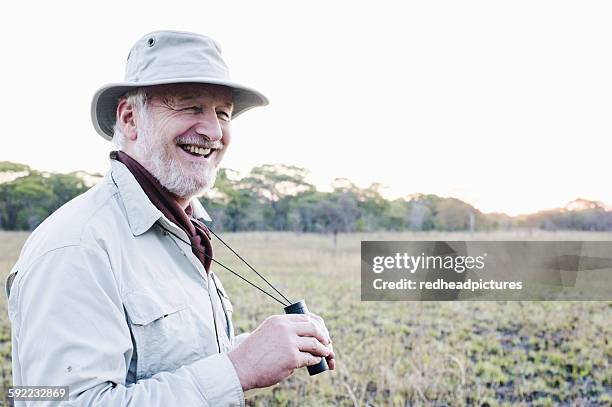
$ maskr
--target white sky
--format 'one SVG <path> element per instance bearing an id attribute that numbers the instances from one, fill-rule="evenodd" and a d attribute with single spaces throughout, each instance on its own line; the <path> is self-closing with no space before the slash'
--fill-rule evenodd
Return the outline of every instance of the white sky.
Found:
<path id="1" fill-rule="evenodd" d="M 347 177 L 363 187 L 375 181 L 385 184 L 388 198 L 419 192 L 459 197 L 485 211 L 502 211 L 513 214 L 560 206 L 577 197 L 600 200 L 612 205 L 612 182 L 610 178 L 610 139 L 612 124 L 612 3 L 603 1 L 441 1 L 395 2 L 379 0 L 367 3 L 330 1 L 288 2 L 245 1 L 241 2 L 131 2 L 125 1 L 79 2 L 63 7 L 60 2 L 11 2 L 0 11 L 0 33 L 2 37 L 2 139 L 0 159 L 24 163 L 41 170 L 106 172 L 111 145 L 95 134 L 89 118 L 90 98 L 99 85 L 123 80 L 124 63 L 131 45 L 145 33 L 163 28 L 202 32 L 219 41 L 234 79 L 261 90 L 272 101 L 268 107 L 251 110 L 234 121 L 233 141 L 223 165 L 245 173 L 254 166 L 266 163 L 286 163 L 311 169 L 313 183 L 325 190 L 335 177 Z"/>

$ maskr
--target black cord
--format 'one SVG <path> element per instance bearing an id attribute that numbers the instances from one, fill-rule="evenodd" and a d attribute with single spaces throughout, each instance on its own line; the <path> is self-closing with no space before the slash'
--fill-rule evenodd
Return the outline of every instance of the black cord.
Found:
<path id="1" fill-rule="evenodd" d="M 233 274 L 259 290 L 284 306 L 291 305 L 284 295 L 283 295 L 262 276 L 249 265 L 254 271 L 288 302 L 287 305 L 266 291 L 251 282 L 210 256 L 206 253 L 192 246 L 191 243 L 186 241 L 176 234 L 162 226 L 162 225 L 158 223 L 159 227 L 189 246 L 194 250 L 209 258 L 215 263 L 231 272 Z M 213 319 L 218 352 L 221 353 L 221 348 L 219 339 L 217 323 L 214 309 L 214 305 L 212 305 Z M 248 265 L 244 259 L 243 259 L 224 242 L 215 234 L 213 233 L 216 237 L 244 262 Z M 219 293 L 216 282 L 213 278 L 213 281 L 218 297 Z M 111 178 L 116 187 L 118 187 L 111 171 Z"/>
<path id="2" fill-rule="evenodd" d="M 163 230 L 172 235 L 184 243 L 190 246 L 192 249 L 205 256 L 215 263 L 229 271 L 233 274 L 249 284 L 278 302 L 284 307 L 290 305 L 290 303 L 284 303 L 274 296 L 253 283 L 242 276 L 228 267 L 218 261 L 206 253 L 192 246 L 191 243 L 186 241 L 179 236 L 173 232 L 160 225 L 159 225 Z"/>
<path id="3" fill-rule="evenodd" d="M 211 307 L 213 315 L 213 320 L 215 333 L 218 350 L 219 353 L 222 353 L 219 339 L 217 323 L 216 319 L 215 308 L 214 304 L 212 304 L 212 297 L 211 300 Z M 216 284 L 213 280 L 213 282 L 215 285 L 215 290 L 217 289 Z M 210 290 L 209 292 L 209 299 L 210 297 Z M 218 292 L 216 296 L 219 296 Z M 219 299 L 221 301 L 222 301 L 220 297 Z M 226 320 L 227 318 L 227 313 L 226 315 Z"/>
<path id="4" fill-rule="evenodd" d="M 254 272 L 265 282 L 281 296 L 288 303 L 287 305 L 291 304 L 291 302 L 279 291 L 265 278 L 258 272 L 243 258 L 211 229 L 209 226 L 208 229 L 223 245 L 224 245 L 241 260 Z"/>
<path id="5" fill-rule="evenodd" d="M 158 223 L 161 228 L 192 248 L 198 252 L 209 258 L 215 263 L 229 271 L 233 274 L 270 297 L 285 307 L 291 304 L 291 302 L 267 280 L 239 255 L 217 235 L 213 231 L 208 228 L 215 237 L 219 240 L 248 266 L 283 298 L 288 303 L 284 303 L 269 293 L 232 270 L 228 267 L 219 262 L 204 252 L 192 246 L 191 243 L 184 240 L 179 236 L 164 227 Z M 118 186 L 111 171 L 111 178 L 116 187 Z"/>

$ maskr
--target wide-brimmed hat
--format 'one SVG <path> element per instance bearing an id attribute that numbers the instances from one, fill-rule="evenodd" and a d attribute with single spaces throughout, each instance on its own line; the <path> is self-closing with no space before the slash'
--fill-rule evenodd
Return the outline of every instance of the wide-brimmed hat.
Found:
<path id="1" fill-rule="evenodd" d="M 91 114 L 94 127 L 101 136 L 108 140 L 112 139 L 117 107 L 119 98 L 127 92 L 138 87 L 178 83 L 198 83 L 223 85 L 233 89 L 233 118 L 251 108 L 268 104 L 268 99 L 258 91 L 230 80 L 228 68 L 223 59 L 219 45 L 212 39 L 206 36 L 194 33 L 175 31 L 157 31 L 148 34 L 137 41 L 131 49 L 127 59 L 124 82 L 107 84 L 96 91 L 92 99 Z"/>

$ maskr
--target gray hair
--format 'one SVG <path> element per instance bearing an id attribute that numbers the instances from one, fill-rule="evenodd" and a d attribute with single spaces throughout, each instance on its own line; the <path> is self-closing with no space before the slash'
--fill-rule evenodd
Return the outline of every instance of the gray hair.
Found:
<path id="1" fill-rule="evenodd" d="M 147 120 L 146 110 L 147 108 L 147 97 L 146 88 L 140 87 L 123 94 L 119 99 L 126 98 L 129 104 L 131 104 L 135 109 L 135 113 L 141 124 L 146 126 Z M 113 127 L 113 135 L 112 140 L 117 149 L 123 149 L 125 145 L 125 136 L 122 132 L 117 120 Z"/>

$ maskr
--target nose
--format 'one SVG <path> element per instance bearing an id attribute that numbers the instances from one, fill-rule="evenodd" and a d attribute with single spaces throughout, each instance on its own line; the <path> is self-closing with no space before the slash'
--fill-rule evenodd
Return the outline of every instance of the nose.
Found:
<path id="1" fill-rule="evenodd" d="M 223 135 L 221 126 L 217 117 L 216 112 L 207 109 L 206 113 L 200 114 L 196 125 L 194 129 L 198 134 L 202 135 L 206 138 L 211 141 L 216 141 L 221 140 Z"/>

